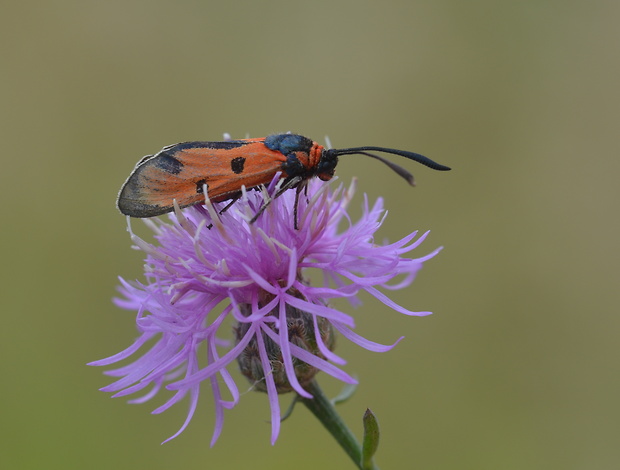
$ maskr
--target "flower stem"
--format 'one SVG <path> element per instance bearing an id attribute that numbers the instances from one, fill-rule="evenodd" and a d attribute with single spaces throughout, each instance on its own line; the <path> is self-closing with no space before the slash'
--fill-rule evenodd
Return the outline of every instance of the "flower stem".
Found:
<path id="1" fill-rule="evenodd" d="M 363 466 L 362 457 L 362 450 L 361 446 L 354 435 L 348 428 L 336 411 L 334 406 L 321 390 L 316 381 L 312 381 L 307 388 L 309 392 L 313 395 L 312 399 L 299 397 L 299 399 L 319 420 L 323 425 L 331 434 L 354 462 L 357 467 L 362 470 L 380 470 L 372 463 L 368 466 Z"/>

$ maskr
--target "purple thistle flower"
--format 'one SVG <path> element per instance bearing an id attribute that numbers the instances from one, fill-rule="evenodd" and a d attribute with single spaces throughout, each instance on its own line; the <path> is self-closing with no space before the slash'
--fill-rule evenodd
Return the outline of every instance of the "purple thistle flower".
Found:
<path id="1" fill-rule="evenodd" d="M 120 379 L 100 390 L 115 393 L 114 397 L 131 395 L 150 387 L 147 393 L 129 403 L 143 403 L 154 397 L 163 386 L 175 394 L 152 413 L 161 413 L 189 394 L 189 412 L 180 430 L 164 442 L 178 436 L 188 425 L 196 409 L 202 384 L 209 382 L 215 406 L 215 429 L 210 445 L 215 443 L 222 430 L 224 409 L 233 408 L 239 400 L 239 392 L 229 370 L 235 360 L 256 389 L 267 392 L 271 410 L 272 444 L 277 440 L 281 420 L 278 394 L 293 390 L 302 397 L 313 398 L 304 388 L 319 370 L 349 384 L 357 383 L 355 379 L 336 366 L 347 362 L 332 352 L 335 331 L 363 348 L 378 352 L 388 351 L 397 344 L 381 345 L 355 334 L 353 317 L 329 306 L 328 299 L 345 297 L 354 305 L 360 303 L 356 294 L 366 291 L 394 310 L 407 315 L 426 315 L 431 312 L 414 312 L 397 305 L 378 289 L 400 289 L 409 285 L 424 262 L 436 255 L 439 249 L 423 257 L 413 259 L 402 257 L 420 245 L 428 233 L 416 238 L 417 231 L 395 243 L 382 246 L 375 244 L 373 236 L 383 222 L 384 212 L 381 198 L 371 208 L 365 197 L 362 218 L 354 224 L 346 211 L 354 192 L 354 184 L 346 190 L 341 186 L 334 191 L 318 180 L 310 181 L 306 193 L 300 193 L 298 205 L 298 229 L 294 228 L 295 191 L 288 191 L 272 201 L 263 214 L 253 223 L 248 222 L 277 189 L 278 174 L 267 190 L 249 192 L 222 214 L 218 214 L 225 204 L 195 206 L 170 214 L 169 220 L 146 219 L 145 223 L 153 230 L 157 245 L 147 243 L 129 230 L 133 244 L 146 254 L 145 271 L 147 283 L 120 281 L 121 299 L 115 299 L 116 306 L 137 312 L 136 322 L 140 335 L 129 348 L 111 357 L 90 363 L 102 367 L 133 357 L 133 362 L 106 373 Z M 322 274 L 322 285 L 312 285 L 306 277 L 309 270 Z M 235 344 L 228 342 L 230 321 L 234 323 Z M 387 284 L 398 276 L 403 276 L 399 283 Z M 223 399 L 222 386 L 232 399 Z"/>

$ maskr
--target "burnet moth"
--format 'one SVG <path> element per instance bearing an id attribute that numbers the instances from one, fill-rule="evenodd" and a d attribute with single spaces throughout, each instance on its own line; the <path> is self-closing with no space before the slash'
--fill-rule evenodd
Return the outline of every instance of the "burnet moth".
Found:
<path id="1" fill-rule="evenodd" d="M 117 205 L 122 213 L 132 217 L 143 218 L 157 216 L 174 210 L 174 200 L 182 208 L 205 202 L 204 190 L 205 184 L 211 202 L 234 201 L 240 197 L 243 185 L 247 189 L 269 184 L 279 171 L 284 180 L 274 197 L 291 188 L 297 188 L 298 194 L 308 180 L 315 176 L 326 182 L 333 177 L 339 156 L 361 154 L 380 160 L 413 185 L 413 176 L 405 169 L 371 152 L 379 152 L 397 155 L 413 160 L 435 170 L 444 171 L 451 169 L 419 154 L 407 151 L 372 146 L 338 149 L 327 149 L 308 138 L 294 134 L 276 134 L 263 138 L 234 140 L 218 142 L 198 141 L 179 143 L 165 147 L 156 154 L 144 157 L 136 166 L 120 190 Z"/>

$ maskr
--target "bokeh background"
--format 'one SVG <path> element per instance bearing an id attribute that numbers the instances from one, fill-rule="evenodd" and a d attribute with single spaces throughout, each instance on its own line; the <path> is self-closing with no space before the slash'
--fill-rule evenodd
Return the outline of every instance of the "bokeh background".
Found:
<path id="1" fill-rule="evenodd" d="M 131 249 L 123 218 L 114 206 L 117 190 L 140 157 L 182 140 L 218 140 L 225 131 L 238 138 L 294 130 L 321 142 L 327 134 L 335 147 L 375 145 L 415 150 L 454 168 L 442 174 L 393 157 L 416 174 L 418 185 L 414 190 L 378 162 L 362 157 L 343 157 L 337 172 L 343 182 L 359 176 L 358 207 L 364 193 L 385 198 L 389 214 L 380 235 L 392 241 L 416 228 L 433 230 L 419 254 L 443 245 L 444 252 L 427 264 L 412 287 L 393 296 L 411 309 L 435 311 L 429 318 L 405 318 L 369 298 L 355 313 L 360 333 L 382 343 L 404 334 L 407 338 L 388 354 L 372 354 L 341 341 L 339 352 L 350 360 L 346 370 L 361 377 L 357 394 L 339 409 L 359 436 L 363 411 L 369 406 L 379 418 L 383 433 L 377 461 L 381 468 L 466 469 L 615 469 L 620 465 L 620 424 L 618 348 L 619 233 L 620 3 L 612 1 L 308 1 L 82 1 L 4 3 L 0 20 L 0 106 L 2 223 L 1 315 L 0 467 L 8 469 L 353 468 L 345 454 L 302 406 L 284 423 L 278 443 L 270 446 L 267 401 L 263 394 L 246 392 L 239 406 L 228 413 L 223 433 L 215 448 L 208 448 L 214 419 L 208 394 L 182 437 L 160 446 L 185 420 L 186 402 L 159 416 L 149 414 L 163 399 L 135 407 L 97 390 L 111 381 L 86 363 L 124 349 L 135 337 L 134 314 L 112 306 L 118 274 L 130 279 L 141 277 L 142 256 Z M 324 387 L 336 394 L 338 385 L 323 377 Z"/>

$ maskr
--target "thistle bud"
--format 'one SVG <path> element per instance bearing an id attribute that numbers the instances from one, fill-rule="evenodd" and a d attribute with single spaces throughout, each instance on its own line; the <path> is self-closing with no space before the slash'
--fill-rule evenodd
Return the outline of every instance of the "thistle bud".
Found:
<path id="1" fill-rule="evenodd" d="M 289 342 L 307 351 L 313 355 L 325 359 L 317 344 L 316 333 L 312 315 L 286 303 L 286 316 Z M 266 392 L 265 375 L 259 353 L 258 341 L 255 336 L 237 358 L 242 373 L 254 386 L 255 390 Z M 280 347 L 266 334 L 262 332 L 262 337 L 276 387 L 277 393 L 286 393 L 293 390 L 286 373 Z M 293 364 L 296 377 L 302 387 L 306 386 L 314 377 L 319 370 L 293 356 Z M 334 349 L 335 339 L 334 330 L 330 322 L 322 317 L 316 317 L 320 336 L 323 343 L 330 351 Z M 244 337 L 250 327 L 250 323 L 238 322 L 234 329 L 235 336 L 237 343 Z M 251 311 L 251 306 L 243 303 L 240 307 L 242 313 L 249 315 Z M 278 317 L 278 306 L 270 314 Z M 270 323 L 271 330 L 276 331 L 275 325 Z M 300 297 L 298 291 L 295 296 Z"/>

